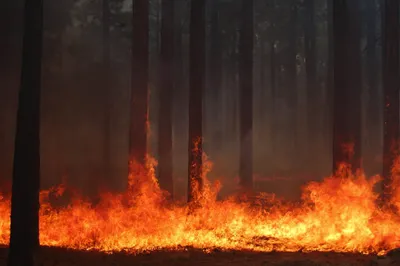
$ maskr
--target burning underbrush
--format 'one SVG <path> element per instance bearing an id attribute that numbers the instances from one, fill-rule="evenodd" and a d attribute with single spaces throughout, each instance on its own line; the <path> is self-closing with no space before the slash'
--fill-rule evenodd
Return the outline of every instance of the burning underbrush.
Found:
<path id="1" fill-rule="evenodd" d="M 400 206 L 400 191 L 393 188 L 392 209 L 380 208 L 378 203 L 378 194 L 374 192 L 374 187 L 380 180 L 379 176 L 368 178 L 361 173 L 353 175 L 345 165 L 333 176 L 325 178 L 322 182 L 311 182 L 304 187 L 301 202 L 293 203 L 283 202 L 270 195 L 261 194 L 251 201 L 239 201 L 233 197 L 220 201 L 216 200 L 220 187 L 219 183 L 211 184 L 204 176 L 204 189 L 196 194 L 195 206 L 178 203 L 171 203 L 160 189 L 154 174 L 154 163 L 150 160 L 148 171 L 133 165 L 127 191 L 121 194 L 102 193 L 99 203 L 95 205 L 79 196 L 74 196 L 67 206 L 55 207 L 50 202 L 50 198 L 61 197 L 66 189 L 63 185 L 41 192 L 40 225 L 40 241 L 42 245 L 85 250 L 96 250 L 108 252 L 125 251 L 131 253 L 165 249 L 174 250 L 184 249 L 188 247 L 210 251 L 214 249 L 227 250 L 270 251 L 316 251 L 355 252 L 367 254 L 384 254 L 388 251 L 400 246 L 400 216 L 396 213 Z M 9 240 L 10 201 L 7 197 L 0 200 L 0 244 L 7 244 Z M 399 165 L 398 161 L 392 172 L 394 188 L 399 181 Z"/>

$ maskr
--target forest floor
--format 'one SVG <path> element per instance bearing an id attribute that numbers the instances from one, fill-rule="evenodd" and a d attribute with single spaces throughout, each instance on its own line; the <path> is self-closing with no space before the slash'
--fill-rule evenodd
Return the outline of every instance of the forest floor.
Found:
<path id="1" fill-rule="evenodd" d="M 133 255 L 124 253 L 108 254 L 92 251 L 79 251 L 56 248 L 43 247 L 38 258 L 38 265 L 43 266 L 70 266 L 87 265 L 94 266 L 111 265 L 115 266 L 119 265 L 152 266 L 163 265 L 167 266 L 202 265 L 237 266 L 241 265 L 278 266 L 349 266 L 375 266 L 400 265 L 400 251 L 398 250 L 391 252 L 385 256 L 379 257 L 375 255 L 369 255 L 342 253 L 334 253 L 330 252 L 326 253 L 317 252 L 307 253 L 298 252 L 292 253 L 278 252 L 262 253 L 239 251 L 214 251 L 210 253 L 206 253 L 200 250 L 190 249 L 186 251 L 157 251 L 146 254 Z M 7 253 L 9 252 L 5 246 L 0 249 L 0 266 L 6 265 Z"/>

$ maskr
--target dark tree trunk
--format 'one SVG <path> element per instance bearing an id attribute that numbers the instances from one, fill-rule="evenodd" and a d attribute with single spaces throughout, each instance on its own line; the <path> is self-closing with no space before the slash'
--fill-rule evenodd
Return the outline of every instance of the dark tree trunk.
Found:
<path id="1" fill-rule="evenodd" d="M 377 51 L 377 13 L 378 13 L 376 0 L 367 0 L 367 21 L 366 25 L 367 31 L 366 33 L 367 37 L 367 55 L 366 59 L 367 63 L 367 67 L 366 71 L 367 75 L 368 100 L 367 107 L 367 129 L 368 149 L 366 155 L 367 162 L 365 166 L 369 166 L 371 170 L 377 170 L 377 163 L 375 159 L 376 152 L 379 152 L 380 142 L 376 141 L 382 138 L 380 128 L 376 126 L 381 123 L 380 109 L 381 107 L 378 79 L 378 74 L 379 67 Z"/>
<path id="2" fill-rule="evenodd" d="M 276 62 L 276 58 L 275 39 L 271 39 L 270 50 L 270 79 L 271 101 L 271 107 L 270 109 L 271 113 L 270 117 L 271 121 L 270 120 L 271 134 L 271 145 L 270 143 L 272 155 L 273 154 L 277 151 L 276 132 L 277 117 L 275 116 L 276 112 L 276 99 L 277 91 L 276 93 L 277 88 L 276 79 L 276 68 L 277 70 Z"/>
<path id="3" fill-rule="evenodd" d="M 307 105 L 308 139 L 308 151 L 310 155 L 309 162 L 313 160 L 312 156 L 315 156 L 315 139 L 317 136 L 317 124 L 318 112 L 317 108 L 318 94 L 319 94 L 317 84 L 316 56 L 316 36 L 315 13 L 315 4 L 314 0 L 305 1 L 306 13 L 305 23 L 304 27 L 305 37 L 305 46 L 306 68 L 307 101 Z"/>
<path id="4" fill-rule="evenodd" d="M 396 0 L 385 0 L 383 8 L 383 18 L 382 22 L 383 46 L 382 52 L 383 68 L 384 110 L 384 144 L 383 153 L 384 157 L 383 170 L 383 176 L 384 180 L 383 185 L 383 191 L 384 199 L 388 199 L 390 193 L 391 169 L 394 161 L 398 153 L 399 129 L 399 88 L 400 84 L 399 79 L 399 2 Z"/>
<path id="5" fill-rule="evenodd" d="M 131 95 L 130 130 L 129 158 L 130 162 L 135 162 L 145 166 L 145 163 L 147 151 L 147 132 L 148 110 L 148 99 L 149 55 L 149 4 L 148 0 L 133 0 L 133 22 L 132 65 Z"/>
<path id="6" fill-rule="evenodd" d="M 291 139 L 289 148 L 291 156 L 292 164 L 297 167 L 299 165 L 298 146 L 297 140 L 298 136 L 297 119 L 297 105 L 298 101 L 297 80 L 297 31 L 298 13 L 297 0 L 292 0 L 291 3 L 290 10 L 289 41 L 288 51 L 287 70 L 288 78 L 287 82 L 286 97 L 291 114 L 288 120 L 287 130 L 292 131 L 289 139 Z"/>
<path id="7" fill-rule="evenodd" d="M 323 121 L 324 132 L 326 136 L 325 140 L 327 145 L 332 145 L 333 132 L 332 127 L 333 123 L 333 119 L 334 85 L 334 53 L 333 30 L 333 0 L 327 0 L 327 15 L 328 23 L 327 21 L 328 44 L 327 72 L 326 80 L 327 84 L 326 88 L 327 92 L 324 100 L 328 103 L 325 109 L 323 114 L 324 122 Z M 333 151 L 332 154 L 333 157 Z"/>
<path id="8" fill-rule="evenodd" d="M 159 117 L 158 149 L 159 161 L 159 181 L 161 188 L 167 190 L 173 197 L 173 182 L 172 139 L 172 105 L 174 85 L 173 67 L 174 39 L 174 0 L 162 0 L 162 14 L 161 37 L 160 62 L 160 80 L 159 84 L 160 88 L 159 101 Z"/>
<path id="9" fill-rule="evenodd" d="M 239 166 L 240 184 L 245 191 L 251 191 L 253 188 L 253 139 L 253 59 L 254 37 L 254 27 L 253 23 L 254 15 L 254 0 L 242 0 L 242 22 L 240 36 L 240 46 L 239 50 L 240 55 L 239 66 L 240 102 L 240 162 Z"/>
<path id="10" fill-rule="evenodd" d="M 188 155 L 189 159 L 188 164 L 188 202 L 195 200 L 196 190 L 202 190 L 202 163 L 203 135 L 202 124 L 203 116 L 202 112 L 203 94 L 205 86 L 206 56 L 206 0 L 191 0 L 191 7 L 190 30 L 190 81 L 189 104 L 189 132 Z"/>
<path id="11" fill-rule="evenodd" d="M 188 94 L 187 90 L 187 86 L 184 73 L 185 73 L 184 61 L 183 44 L 183 20 L 184 8 L 185 2 L 179 1 L 175 3 L 175 13 L 174 11 L 175 19 L 175 27 L 174 36 L 175 40 L 174 59 L 174 80 L 174 91 L 173 95 L 174 99 L 173 114 L 173 125 L 174 139 L 181 139 L 187 135 L 187 119 L 188 113 L 187 98 Z M 182 152 L 186 153 L 186 143 L 180 142 L 178 141 L 173 143 L 174 148 L 174 152 L 181 154 Z"/>
<path id="12" fill-rule="evenodd" d="M 42 44 L 43 22 L 43 2 L 40 0 L 25 1 L 23 49 L 21 80 L 19 96 L 15 142 L 12 190 L 11 213 L 11 224 L 10 247 L 8 261 L 8 266 L 27 266 L 34 265 L 34 255 L 39 246 L 39 216 L 38 218 L 39 204 L 40 174 L 40 108 L 41 74 Z"/>
<path id="13" fill-rule="evenodd" d="M 361 76 L 361 61 L 359 19 L 358 1 L 354 0 L 334 0 L 333 5 L 333 28 L 334 50 L 334 102 L 333 125 L 333 166 L 335 170 L 340 163 L 346 163 L 351 165 L 353 171 L 360 168 L 361 158 Z"/>
<path id="14" fill-rule="evenodd" d="M 221 101 L 222 79 L 222 45 L 220 21 L 220 6 L 218 1 L 213 1 L 212 4 L 211 27 L 211 39 L 209 71 L 210 79 L 210 85 L 212 101 L 211 104 L 212 108 L 213 120 L 212 125 L 213 123 L 213 145 L 218 151 L 221 147 L 222 142 L 221 121 Z"/>
<path id="15" fill-rule="evenodd" d="M 237 45 L 239 41 L 237 30 L 235 27 L 234 35 L 231 46 L 231 52 L 229 55 L 229 84 L 225 90 L 228 96 L 229 102 L 228 107 L 229 105 L 228 111 L 231 115 L 226 119 L 230 122 L 227 123 L 227 137 L 230 141 L 227 143 L 232 143 L 232 140 L 237 140 L 238 130 L 237 124 L 238 118 L 237 106 L 238 104 L 238 88 L 237 84 L 238 72 L 238 52 Z"/>
<path id="16" fill-rule="evenodd" d="M 260 98 L 260 103 L 263 103 L 268 102 L 268 108 L 270 105 L 270 99 L 267 98 L 267 91 L 268 86 L 266 84 L 267 68 L 269 59 L 268 56 L 268 46 L 266 41 L 264 38 L 260 41 L 261 43 L 261 49 L 260 47 L 261 59 L 259 72 L 260 78 L 260 90 L 261 90 L 260 94 L 261 100 Z M 266 106 L 260 106 L 258 109 L 258 116 L 260 117 L 260 121 L 262 121 L 262 123 L 266 123 L 265 118 L 268 113 Z"/>
<path id="17" fill-rule="evenodd" d="M 110 185 L 111 163 L 110 151 L 111 141 L 111 132 L 110 128 L 111 114 L 111 82 L 110 78 L 111 72 L 110 63 L 110 13 L 109 0 L 103 0 L 102 4 L 103 14 L 103 49 L 104 85 L 104 125 L 103 160 L 103 170 L 104 180 L 105 184 Z"/>

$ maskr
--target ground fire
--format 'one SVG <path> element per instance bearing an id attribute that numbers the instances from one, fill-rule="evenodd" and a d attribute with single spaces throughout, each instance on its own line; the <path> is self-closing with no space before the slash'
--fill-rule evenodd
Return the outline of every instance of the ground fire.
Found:
<path id="1" fill-rule="evenodd" d="M 393 190 L 392 204 L 395 208 L 380 208 L 378 203 L 378 194 L 374 192 L 374 187 L 381 179 L 377 176 L 368 178 L 361 173 L 355 175 L 343 164 L 338 173 L 319 182 L 312 182 L 303 187 L 302 201 L 295 203 L 288 203 L 265 194 L 261 194 L 251 201 L 238 201 L 235 197 L 217 202 L 216 197 L 221 186 L 218 182 L 213 184 L 204 177 L 204 186 L 202 192 L 196 195 L 196 206 L 175 203 L 165 200 L 165 193 L 160 190 L 154 174 L 154 161 L 147 172 L 132 171 L 127 191 L 122 194 L 103 194 L 99 203 L 95 205 L 75 195 L 68 206 L 60 207 L 52 207 L 50 199 L 62 196 L 67 187 L 63 185 L 41 192 L 40 225 L 40 245 L 62 247 L 83 250 L 97 250 L 111 253 L 121 251 L 135 253 L 163 249 L 173 250 L 191 247 L 208 251 L 215 249 L 230 250 L 273 251 L 319 251 L 352 252 L 368 254 L 383 254 L 400 245 L 400 234 L 397 229 L 400 224 L 400 217 L 397 212 L 400 207 L 400 194 L 398 190 Z M 3 198 L 0 203 L 1 243 L 6 245 L 9 241 L 10 203 L 9 198 Z M 400 180 L 400 159 L 392 169 L 393 186 Z M 206 162 L 207 172 L 211 168 L 211 164 Z"/>

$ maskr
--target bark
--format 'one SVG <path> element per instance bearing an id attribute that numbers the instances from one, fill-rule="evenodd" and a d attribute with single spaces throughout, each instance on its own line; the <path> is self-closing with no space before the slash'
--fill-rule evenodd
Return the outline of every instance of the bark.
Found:
<path id="1" fill-rule="evenodd" d="M 196 191 L 201 191 L 202 187 L 202 167 L 203 133 L 202 126 L 203 116 L 202 111 L 203 97 L 205 86 L 206 56 L 206 0 L 191 0 L 191 7 L 190 30 L 190 49 L 189 53 L 190 59 L 190 75 L 189 108 L 189 121 L 188 166 L 188 201 L 191 202 L 195 200 L 196 195 Z"/>
<path id="2" fill-rule="evenodd" d="M 253 139 L 253 60 L 254 38 L 254 0 L 242 0 L 242 22 L 240 36 L 240 46 L 239 51 L 240 55 L 239 66 L 240 102 L 240 155 L 239 172 L 241 188 L 247 191 L 251 191 L 253 188 Z"/>
<path id="3" fill-rule="evenodd" d="M 173 67 L 174 47 L 174 0 L 162 0 L 162 14 L 161 37 L 160 62 L 160 80 L 159 84 L 160 88 L 159 101 L 159 117 L 158 149 L 159 161 L 159 182 L 161 188 L 169 192 L 172 197 L 173 193 L 173 186 L 172 135 L 172 105 L 174 85 Z"/>
<path id="4" fill-rule="evenodd" d="M 40 174 L 40 103 L 41 81 L 42 44 L 43 28 L 43 2 L 40 0 L 32 0 L 25 3 L 23 48 L 21 75 L 15 142 L 12 189 L 11 212 L 11 226 L 10 245 L 8 261 L 8 265 L 13 266 L 25 266 L 34 265 L 34 257 L 39 245 L 39 216 L 38 218 L 39 204 Z"/>
<path id="5" fill-rule="evenodd" d="M 148 0 L 134 0 L 133 5 L 133 24 L 132 63 L 131 97 L 130 126 L 130 136 L 129 156 L 130 162 L 135 162 L 144 166 L 147 152 L 147 132 L 148 110 L 148 88 L 149 66 L 149 4 Z"/>
<path id="6" fill-rule="evenodd" d="M 399 88 L 400 84 L 399 77 L 399 2 L 396 0 L 385 0 L 383 8 L 383 13 L 382 27 L 383 41 L 382 58 L 383 70 L 384 110 L 384 141 L 383 153 L 384 157 L 383 170 L 383 195 L 386 201 L 390 194 L 391 170 L 394 161 L 398 153 L 399 127 Z"/>
<path id="7" fill-rule="evenodd" d="M 333 166 L 335 170 L 340 163 L 346 163 L 351 165 L 353 171 L 361 167 L 361 158 L 361 83 L 361 61 L 359 19 L 358 1 L 348 0 L 334 0 L 333 5 L 333 27 L 334 49 L 334 102 L 333 125 Z"/>

